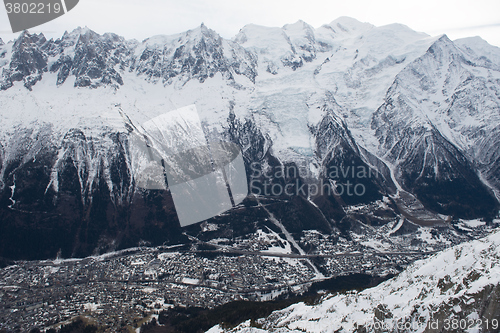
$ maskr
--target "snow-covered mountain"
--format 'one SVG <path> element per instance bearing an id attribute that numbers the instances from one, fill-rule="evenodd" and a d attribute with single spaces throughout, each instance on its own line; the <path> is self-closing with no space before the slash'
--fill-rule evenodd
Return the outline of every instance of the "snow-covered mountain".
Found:
<path id="1" fill-rule="evenodd" d="M 266 332 L 440 332 L 444 331 L 463 332 L 500 332 L 500 231 L 497 230 L 487 237 L 453 247 L 424 260 L 417 261 L 396 277 L 377 286 L 360 292 L 354 291 L 325 296 L 316 304 L 298 303 L 258 320 L 252 325 L 250 320 L 233 329 L 224 330 L 217 325 L 208 332 L 245 332 L 249 333 Z"/>
<path id="2" fill-rule="evenodd" d="M 494 88 L 498 83 L 498 72 L 489 69 L 491 65 L 479 65 L 469 59 L 444 35 L 436 41 L 423 55 L 410 64 L 396 76 L 395 81 L 387 93 L 384 104 L 375 112 L 372 122 L 372 126 L 380 143 L 379 152 L 391 163 L 396 164 L 396 171 L 403 187 L 417 194 L 428 206 L 445 213 L 461 210 L 463 215 L 474 214 L 474 209 L 484 210 L 483 204 L 491 205 L 491 200 L 476 170 L 484 174 L 485 181 L 495 183 L 498 178 L 491 159 L 495 158 L 498 145 L 494 138 L 499 122 L 499 100 Z M 454 192 L 458 189 L 470 195 L 467 206 L 464 202 L 454 202 Z"/>
<path id="3" fill-rule="evenodd" d="M 252 162 L 272 178 L 260 176 L 257 188 L 265 181 L 299 189 L 301 184 L 357 186 L 358 194 L 299 193 L 300 199 L 276 195 L 283 207 L 274 212 L 292 230 L 319 229 L 334 233 L 362 220 L 351 214 L 353 205 L 364 205 L 366 212 L 388 200 L 383 216 L 393 216 L 393 222 L 403 218 L 417 224 L 454 228 L 448 223 L 456 219 L 493 218 L 498 214 L 500 185 L 500 50 L 477 37 L 453 41 L 444 36 L 431 37 L 398 24 L 379 27 L 344 17 L 316 29 L 301 21 L 277 29 L 247 24 L 232 40 L 226 40 L 204 25 L 177 35 L 152 37 L 140 42 L 108 33 L 102 35 L 81 27 L 55 40 L 48 40 L 41 34 L 22 33 L 17 40 L 0 45 L 0 211 L 2 215 L 0 256 L 16 258 L 49 257 L 61 250 L 64 256 L 84 255 L 97 251 L 146 243 L 180 242 L 184 240 L 169 191 L 146 191 L 136 185 L 128 130 L 166 112 L 195 103 L 207 137 L 233 141 L 242 148 L 250 182 Z M 293 223 L 285 215 L 306 205 L 315 215 L 294 217 Z M 305 171 L 302 175 L 275 176 L 282 167 L 295 167 Z M 229 213 L 228 221 L 239 219 Z"/>

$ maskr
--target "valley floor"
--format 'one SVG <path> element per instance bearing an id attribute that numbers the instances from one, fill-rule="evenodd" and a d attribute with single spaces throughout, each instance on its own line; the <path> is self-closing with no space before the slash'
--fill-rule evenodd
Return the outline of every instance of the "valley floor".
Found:
<path id="1" fill-rule="evenodd" d="M 175 306 L 213 308 L 235 300 L 263 301 L 302 294 L 308 290 L 314 282 L 333 277 L 361 273 L 377 276 L 396 274 L 410 263 L 416 260 L 465 240 L 455 230 L 467 228 L 465 222 L 438 235 L 423 227 L 406 234 L 390 233 L 402 227 L 402 221 L 395 221 L 381 227 L 361 226 L 366 229 L 358 234 L 351 232 L 349 240 L 341 236 L 335 237 L 315 231 L 304 231 L 294 246 L 300 246 L 302 251 L 298 251 L 281 235 L 269 229 L 234 239 L 213 239 L 205 243 L 190 235 L 192 243 L 175 247 L 135 248 L 82 259 L 65 259 L 19 262 L 0 270 L 0 329 L 26 331 L 34 327 L 46 327 L 70 320 L 80 315 L 90 318 L 99 325 L 108 327 L 139 326 L 144 318 Z M 473 226 L 477 237 L 487 234 L 493 228 L 478 222 Z M 206 230 L 213 230 L 217 226 L 203 225 Z"/>

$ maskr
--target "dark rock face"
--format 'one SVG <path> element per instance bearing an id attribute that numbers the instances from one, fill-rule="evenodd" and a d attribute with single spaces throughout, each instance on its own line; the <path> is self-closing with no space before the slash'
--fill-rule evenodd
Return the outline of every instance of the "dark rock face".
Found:
<path id="1" fill-rule="evenodd" d="M 492 218 L 496 215 L 498 204 L 493 196 L 483 184 L 464 155 L 437 132 L 431 130 L 431 134 L 424 132 L 412 148 L 410 153 L 398 167 L 402 181 L 402 185 L 412 193 L 415 193 L 425 206 L 436 212 L 468 219 L 486 216 Z M 433 161 L 426 157 L 426 151 L 433 151 Z"/>
<path id="2" fill-rule="evenodd" d="M 316 154 L 322 162 L 322 185 L 332 183 L 337 184 L 336 191 L 331 195 L 337 197 L 337 201 L 343 205 L 350 205 L 370 202 L 381 199 L 383 194 L 387 193 L 384 178 L 377 170 L 367 164 L 363 157 L 359 148 L 348 129 L 346 124 L 338 117 L 334 111 L 341 109 L 331 94 L 327 94 L 321 108 L 327 112 L 325 116 L 316 128 L 310 128 L 316 139 Z"/>
<path id="3" fill-rule="evenodd" d="M 155 82 L 159 80 L 166 84 L 172 83 L 172 78 L 179 77 L 185 82 L 195 78 L 202 82 L 218 73 L 228 80 L 233 80 L 235 75 L 243 75 L 254 83 L 257 73 L 255 56 L 234 42 L 224 40 L 217 34 L 203 25 L 199 28 L 188 32 L 174 45 L 148 45 L 139 55 L 134 54 L 139 43 L 135 41 L 127 41 L 123 38 L 109 32 L 101 36 L 89 29 L 77 29 L 70 33 L 65 33 L 61 39 L 47 41 L 43 34 L 33 35 L 25 31 L 14 44 L 12 59 L 9 70 L 4 71 L 1 83 L 2 90 L 10 88 L 13 82 L 24 81 L 25 86 L 29 89 L 40 80 L 45 72 L 57 73 L 57 85 L 63 84 L 71 74 L 75 77 L 75 87 L 123 86 L 122 76 L 117 70 L 123 71 L 127 68 L 145 76 L 149 80 Z M 58 58 L 47 68 L 48 57 Z"/>
<path id="4" fill-rule="evenodd" d="M 42 78 L 42 74 L 47 71 L 47 56 L 43 51 L 47 46 L 47 41 L 41 32 L 39 35 L 34 34 L 32 35 L 25 31 L 19 37 L 14 44 L 12 56 L 9 69 L 1 73 L 3 77 L 0 88 L 3 90 L 10 88 L 15 81 L 22 81 L 25 87 L 31 90 L 31 87 Z"/>
<path id="5" fill-rule="evenodd" d="M 0 199 L 0 211 L 3 217 L 0 225 L 1 245 L 0 252 L 7 258 L 26 258 L 30 259 L 54 257 L 58 252 L 65 257 L 84 256 L 120 248 L 134 246 L 140 243 L 148 244 L 178 243 L 184 241 L 170 194 L 166 191 L 147 191 L 136 189 L 126 162 L 128 151 L 125 150 L 127 139 L 119 134 L 110 134 L 109 140 L 111 144 L 108 151 L 101 152 L 99 139 L 87 137 L 79 129 L 73 129 L 66 134 L 62 142 L 63 154 L 58 156 L 58 149 L 50 141 L 38 142 L 44 148 L 40 150 L 34 147 L 19 151 L 19 156 L 7 161 L 1 160 L 6 164 L 3 189 Z M 32 160 L 23 160 L 23 156 L 33 156 Z M 38 137 L 48 139 L 48 135 Z M 56 165 L 51 171 L 50 165 Z M 34 133 L 23 133 L 30 136 Z"/>
<path id="6" fill-rule="evenodd" d="M 115 69 L 116 66 L 124 69 L 126 57 L 130 55 L 131 51 L 127 46 L 124 39 L 114 34 L 105 34 L 101 36 L 92 31 L 88 30 L 81 33 L 77 36 L 65 34 L 62 39 L 55 42 L 53 46 L 53 52 L 57 52 L 59 56 L 58 60 L 51 66 L 50 71 L 57 72 L 57 84 L 60 85 L 64 83 L 70 74 L 76 76 L 75 87 L 97 87 L 103 85 L 123 85 L 123 81 L 121 76 Z M 74 56 L 65 55 L 65 50 L 68 46 L 74 48 Z"/>
<path id="7" fill-rule="evenodd" d="M 184 77 L 184 80 L 195 79 L 203 83 L 207 78 L 211 78 L 219 72 L 226 80 L 232 80 L 235 75 L 244 75 L 254 83 L 257 74 L 255 57 L 236 43 L 224 40 L 215 32 L 203 25 L 199 28 L 188 32 L 172 44 L 168 45 L 152 45 L 148 44 L 139 56 L 133 58 L 131 68 L 143 75 L 149 80 L 155 82 L 159 80 L 166 84 L 171 83 L 174 77 Z M 231 58 L 226 57 L 225 50 L 231 53 Z"/>

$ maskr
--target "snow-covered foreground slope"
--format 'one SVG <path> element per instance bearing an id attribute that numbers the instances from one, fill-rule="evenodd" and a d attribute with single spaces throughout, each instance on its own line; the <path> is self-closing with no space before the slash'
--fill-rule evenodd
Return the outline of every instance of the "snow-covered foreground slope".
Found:
<path id="1" fill-rule="evenodd" d="M 370 332 L 498 332 L 500 328 L 500 230 L 496 229 L 489 237 L 456 246 L 425 259 L 414 263 L 396 277 L 377 286 L 360 292 L 353 291 L 341 294 L 324 296 L 317 305 L 299 303 L 273 313 L 268 317 L 256 321 L 262 329 L 251 327 L 250 320 L 231 330 L 222 330 L 219 326 L 212 328 L 209 332 Z"/>

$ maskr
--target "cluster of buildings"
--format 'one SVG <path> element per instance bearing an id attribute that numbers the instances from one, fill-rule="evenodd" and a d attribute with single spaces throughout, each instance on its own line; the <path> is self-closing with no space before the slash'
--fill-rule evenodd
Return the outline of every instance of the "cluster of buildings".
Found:
<path id="1" fill-rule="evenodd" d="M 79 259 L 52 260 L 20 262 L 0 270 L 0 332 L 25 332 L 34 327 L 46 328 L 70 321 L 78 316 L 85 316 L 100 326 L 105 326 L 114 331 L 121 327 L 138 327 L 148 318 L 172 307 L 194 307 L 213 308 L 234 300 L 251 300 L 264 301 L 291 294 L 301 294 L 309 289 L 312 283 L 332 277 L 360 273 L 382 276 L 396 273 L 416 259 L 461 241 L 453 230 L 437 234 L 423 228 L 410 233 L 398 233 L 402 222 L 396 221 L 377 228 L 361 224 L 359 233 L 350 232 L 348 237 L 338 234 L 326 235 L 314 230 L 304 231 L 293 240 L 281 233 L 267 229 L 235 239 L 214 239 L 204 243 L 192 237 L 192 248 L 143 247 Z"/>

